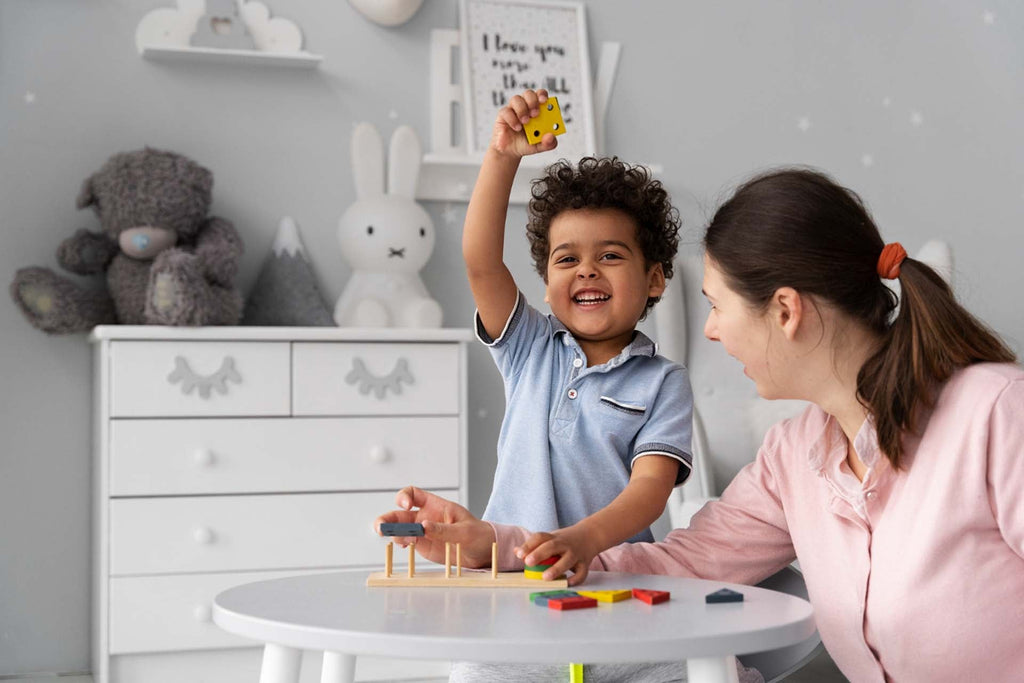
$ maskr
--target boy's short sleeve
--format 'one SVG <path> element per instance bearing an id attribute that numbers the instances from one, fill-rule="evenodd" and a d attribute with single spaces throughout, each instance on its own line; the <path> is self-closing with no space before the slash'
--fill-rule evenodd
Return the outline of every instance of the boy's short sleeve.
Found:
<path id="1" fill-rule="evenodd" d="M 675 484 L 679 485 L 685 482 L 692 470 L 692 433 L 693 397 L 687 371 L 681 366 L 675 364 L 671 371 L 665 374 L 648 419 L 637 435 L 631 465 L 640 457 L 657 454 L 675 458 L 681 463 Z"/>
<path id="2" fill-rule="evenodd" d="M 521 292 L 517 292 L 516 302 L 501 333 L 496 339 L 492 339 L 485 330 L 477 311 L 474 315 L 476 337 L 488 347 L 503 377 L 514 376 L 530 356 L 531 350 L 535 348 L 538 342 L 543 343 L 550 339 L 551 331 L 551 324 L 547 317 L 528 304 L 525 297 Z"/>

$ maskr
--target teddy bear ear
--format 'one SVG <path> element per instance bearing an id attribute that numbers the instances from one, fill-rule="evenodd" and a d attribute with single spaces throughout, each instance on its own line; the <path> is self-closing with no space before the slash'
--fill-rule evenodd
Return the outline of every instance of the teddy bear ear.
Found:
<path id="1" fill-rule="evenodd" d="M 96 204 L 96 198 L 93 185 L 94 176 L 90 176 L 83 182 L 76 200 L 76 208 L 81 209 Z"/>

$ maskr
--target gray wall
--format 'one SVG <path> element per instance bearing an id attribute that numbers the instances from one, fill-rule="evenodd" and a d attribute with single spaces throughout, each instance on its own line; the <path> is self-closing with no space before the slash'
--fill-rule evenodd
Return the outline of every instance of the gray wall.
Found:
<path id="1" fill-rule="evenodd" d="M 623 49 L 607 125 L 607 150 L 633 161 L 657 163 L 686 220 L 683 273 L 688 293 L 692 378 L 712 439 L 719 488 L 754 454 L 764 411 L 738 366 L 700 335 L 706 306 L 701 300 L 698 244 L 702 222 L 732 184 L 757 168 L 793 161 L 821 166 L 864 195 L 888 239 L 900 240 L 913 252 L 931 237 L 945 239 L 955 248 L 957 289 L 967 304 L 1020 350 L 1024 326 L 1017 302 L 1024 285 L 1024 131 L 1024 6 L 1010 0 L 921 0 L 824 3 L 817 0 L 648 2 L 587 1 L 592 53 L 602 41 L 620 41 Z M 268 0 L 270 8 L 302 26 L 309 50 L 325 57 L 320 69 L 312 71 L 145 62 L 134 51 L 134 29 L 143 14 L 172 0 L 0 0 L 0 273 L 7 282 L 20 265 L 55 265 L 54 250 L 76 227 L 95 227 L 94 217 L 73 208 L 80 182 L 112 153 L 148 144 L 184 152 L 215 171 L 215 212 L 234 220 L 248 245 L 239 285 L 250 288 L 283 214 L 297 218 L 327 297 L 333 302 L 349 276 L 335 243 L 335 221 L 354 196 L 346 145 L 353 121 L 370 120 L 386 134 L 406 122 L 429 140 L 428 31 L 458 26 L 456 0 L 429 0 L 409 23 L 391 30 L 368 23 L 342 0 Z M 5 387 L 0 430 L 0 675 L 28 671 L 68 671 L 88 669 L 88 562 L 90 439 L 90 355 L 84 336 L 53 338 L 31 329 L 8 299 L 0 303 L 0 377 Z M 483 350 L 471 352 L 471 508 L 480 513 L 488 495 L 503 401 L 499 378 Z M 467 326 L 473 311 L 460 260 L 460 227 L 465 205 L 429 204 L 441 236 L 423 276 L 452 326 Z M 539 303 L 542 289 L 528 262 L 525 238 L 512 236 L 506 255 L 529 298 Z M 521 206 L 509 217 L 512 228 L 526 223 Z"/>

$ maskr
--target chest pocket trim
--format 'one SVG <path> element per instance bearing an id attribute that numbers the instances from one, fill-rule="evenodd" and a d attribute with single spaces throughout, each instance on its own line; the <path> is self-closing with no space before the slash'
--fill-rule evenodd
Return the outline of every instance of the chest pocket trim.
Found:
<path id="1" fill-rule="evenodd" d="M 613 408 L 632 415 L 643 415 L 646 411 L 646 406 L 641 404 L 634 404 L 623 402 L 607 396 L 601 396 L 599 401 Z"/>

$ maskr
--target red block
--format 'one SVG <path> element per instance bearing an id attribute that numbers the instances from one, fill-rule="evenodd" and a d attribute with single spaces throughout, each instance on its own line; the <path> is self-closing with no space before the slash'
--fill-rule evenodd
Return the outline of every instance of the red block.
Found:
<path id="1" fill-rule="evenodd" d="M 648 589 L 633 588 L 632 593 L 633 597 L 646 603 L 652 605 L 668 601 L 670 598 L 670 593 L 666 591 L 646 590 Z"/>
<path id="2" fill-rule="evenodd" d="M 597 606 L 597 602 L 595 599 L 583 596 L 578 597 L 556 598 L 552 598 L 548 600 L 548 605 L 549 609 L 564 611 L 568 610 L 588 608 Z"/>

